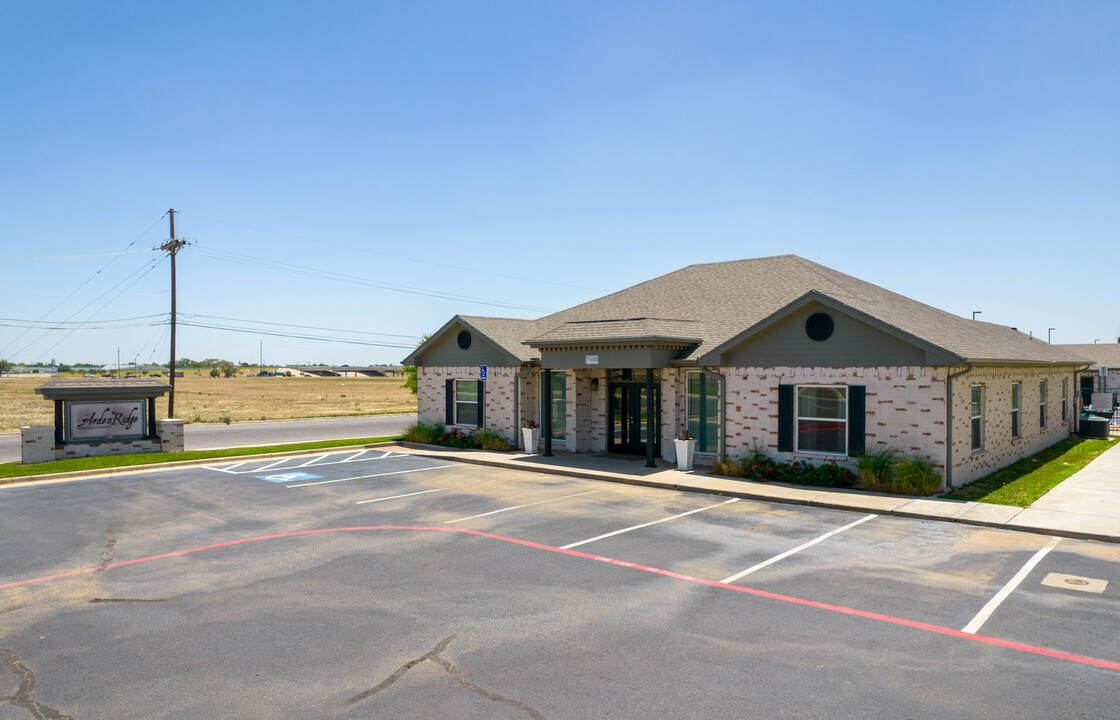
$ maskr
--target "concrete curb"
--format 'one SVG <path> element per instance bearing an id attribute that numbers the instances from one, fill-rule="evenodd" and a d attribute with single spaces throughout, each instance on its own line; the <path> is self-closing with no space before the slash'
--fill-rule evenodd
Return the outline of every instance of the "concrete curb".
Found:
<path id="1" fill-rule="evenodd" d="M 24 483 L 85 479 L 103 477 L 107 478 L 165 470 L 194 467 L 224 462 L 244 461 L 252 459 L 264 459 L 340 453 L 358 449 L 371 449 L 398 444 L 391 440 L 378 443 L 342 446 L 312 450 L 302 450 L 268 453 L 262 453 L 191 460 L 176 461 L 71 472 L 22 476 L 0 479 L 0 486 Z"/>
<path id="2" fill-rule="evenodd" d="M 395 445 L 401 450 L 417 456 L 484 466 L 610 482 L 686 492 L 710 494 L 775 503 L 860 512 L 930 521 L 944 522 L 1060 537 L 1120 543 L 1120 535 L 1041 526 L 1027 526 L 1010 524 L 1025 508 L 934 498 L 916 498 L 821 488 L 804 488 L 778 483 L 757 484 L 750 481 L 699 474 L 696 482 L 685 483 L 654 480 L 646 477 L 604 472 L 580 468 L 512 462 L 514 458 L 532 457 L 520 453 L 508 459 L 492 457 L 487 451 L 469 450 L 450 452 L 432 451 L 426 446 L 398 441 Z"/>

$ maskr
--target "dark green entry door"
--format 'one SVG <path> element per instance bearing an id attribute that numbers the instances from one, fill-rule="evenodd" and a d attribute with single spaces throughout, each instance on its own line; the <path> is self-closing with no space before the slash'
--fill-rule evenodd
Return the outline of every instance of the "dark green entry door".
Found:
<path id="1" fill-rule="evenodd" d="M 654 384 L 652 403 L 647 396 L 647 389 L 644 382 L 610 382 L 608 386 L 608 450 L 612 452 L 645 455 L 647 451 L 647 444 L 652 436 L 655 456 L 660 455 L 660 384 Z"/>

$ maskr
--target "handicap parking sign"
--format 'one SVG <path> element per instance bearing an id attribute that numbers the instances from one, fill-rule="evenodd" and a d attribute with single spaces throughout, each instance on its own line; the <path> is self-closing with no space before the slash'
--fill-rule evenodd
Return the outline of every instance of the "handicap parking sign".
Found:
<path id="1" fill-rule="evenodd" d="M 483 364 L 480 368 L 480 380 L 487 380 L 487 374 L 488 368 Z"/>
<path id="2" fill-rule="evenodd" d="M 275 483 L 282 483 L 296 480 L 315 479 L 321 478 L 322 476 L 301 472 L 289 472 L 287 473 L 280 473 L 267 475 L 255 476 L 259 479 L 263 479 Z"/>

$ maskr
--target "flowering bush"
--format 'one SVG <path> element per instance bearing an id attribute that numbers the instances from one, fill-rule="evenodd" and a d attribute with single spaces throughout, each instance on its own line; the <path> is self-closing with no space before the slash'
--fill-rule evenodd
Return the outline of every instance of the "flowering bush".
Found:
<path id="1" fill-rule="evenodd" d="M 817 465 L 805 462 L 780 463 L 759 452 L 753 452 L 750 456 L 736 463 L 726 460 L 713 466 L 713 473 L 734 477 L 744 477 L 748 479 L 762 482 L 773 481 L 822 487 L 850 487 L 854 484 L 856 477 L 852 471 L 834 462 L 828 462 Z"/>
<path id="2" fill-rule="evenodd" d="M 460 429 L 446 430 L 442 425 L 426 425 L 422 423 L 417 423 L 406 430 L 403 437 L 407 441 L 463 449 L 478 448 L 497 451 L 511 451 L 516 448 L 495 431 L 483 428 L 476 433 L 466 432 Z"/>

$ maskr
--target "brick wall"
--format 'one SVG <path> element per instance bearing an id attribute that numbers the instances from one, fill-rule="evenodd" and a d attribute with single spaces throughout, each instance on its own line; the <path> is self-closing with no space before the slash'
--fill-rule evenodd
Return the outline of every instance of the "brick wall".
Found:
<path id="1" fill-rule="evenodd" d="M 953 379 L 953 445 L 954 467 L 952 482 L 958 486 L 992 473 L 1020 459 L 1035 454 L 1071 434 L 1075 410 L 1073 373 L 1048 369 L 999 367 L 995 368 L 976 368 L 968 374 Z M 982 449 L 978 452 L 972 452 L 971 419 L 971 389 L 974 384 L 982 388 Z M 1019 439 L 1012 439 L 1011 407 L 1012 384 L 1020 381 Z M 1046 427 L 1040 429 L 1040 380 L 1047 380 Z M 1062 418 L 1062 378 L 1067 380 L 1068 391 L 1066 409 L 1066 420 Z"/>
<path id="2" fill-rule="evenodd" d="M 514 421 L 514 394 L 515 377 L 522 368 L 513 366 L 490 366 L 485 388 L 484 426 L 499 433 L 508 440 L 518 443 L 520 422 Z M 446 380 L 479 380 L 479 370 L 478 366 L 460 367 L 429 367 L 419 366 L 418 370 L 418 411 L 420 423 L 441 425 L 445 424 L 446 404 Z M 519 411 L 523 418 L 528 416 L 523 402 Z M 527 394 L 522 388 L 522 398 Z M 463 429 L 476 429 L 472 426 Z"/>
<path id="3" fill-rule="evenodd" d="M 718 368 L 718 372 L 726 377 L 727 396 L 725 400 L 727 452 L 730 457 L 742 457 L 750 451 L 753 442 L 757 441 L 766 446 L 772 455 L 787 461 L 824 459 L 830 456 L 808 453 L 777 453 L 778 412 L 778 386 L 782 384 L 805 385 L 863 385 L 866 389 L 866 445 L 886 444 L 908 453 L 926 456 L 941 470 L 944 464 L 945 369 L 915 366 L 910 367 L 834 368 Z"/>
<path id="4" fill-rule="evenodd" d="M 23 464 L 34 464 L 56 460 L 54 438 L 55 429 L 53 425 L 35 425 L 31 426 L 21 427 L 21 460 Z"/>
<path id="5" fill-rule="evenodd" d="M 157 432 L 160 438 L 160 444 L 162 452 L 181 452 L 185 450 L 184 433 L 184 421 L 176 419 L 156 420 Z"/>

